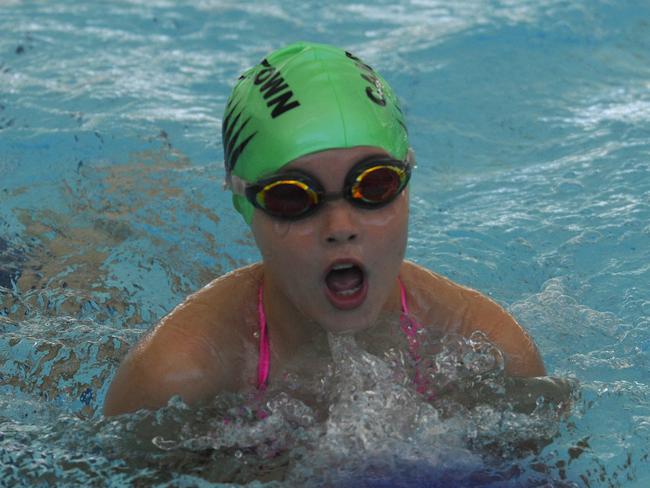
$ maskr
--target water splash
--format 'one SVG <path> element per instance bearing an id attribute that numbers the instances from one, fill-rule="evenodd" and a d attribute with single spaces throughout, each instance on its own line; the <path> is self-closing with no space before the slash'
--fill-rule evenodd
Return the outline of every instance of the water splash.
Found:
<path id="1" fill-rule="evenodd" d="M 316 379 L 303 385 L 290 375 L 263 393 L 221 394 L 205 404 L 190 408 L 177 397 L 156 412 L 142 411 L 113 418 L 83 416 L 83 410 L 38 399 L 40 385 L 29 383 L 30 373 L 16 379 L 25 391 L 17 401 L 3 406 L 2 424 L 7 435 L 0 440 L 4 466 L 14 466 L 3 479 L 25 482 L 79 483 L 105 481 L 168 483 L 182 476 L 196 483 L 223 483 L 280 482 L 298 486 L 401 486 L 434 480 L 480 487 L 490 480 L 506 483 L 552 476 L 531 471 L 532 459 L 558 431 L 569 386 L 560 400 L 547 397 L 525 385 L 518 385 L 504 375 L 501 355 L 481 334 L 468 338 L 421 333 L 422 348 L 434 352 L 426 362 L 428 379 L 436 393 L 433 399 L 416 391 L 412 369 L 419 367 L 406 352 L 406 345 L 375 356 L 359 346 L 353 336 L 329 336 L 330 358 L 322 364 Z M 61 342 L 61 353 L 48 360 L 33 355 L 28 371 L 44 377 L 37 369 L 49 362 L 63 361 L 76 346 Z M 96 368 L 101 356 L 94 352 L 82 360 Z M 57 378 L 59 390 L 71 380 L 62 375 Z M 72 381 L 84 375 L 80 370 L 72 373 Z M 60 328 L 53 336 L 65 338 Z"/>

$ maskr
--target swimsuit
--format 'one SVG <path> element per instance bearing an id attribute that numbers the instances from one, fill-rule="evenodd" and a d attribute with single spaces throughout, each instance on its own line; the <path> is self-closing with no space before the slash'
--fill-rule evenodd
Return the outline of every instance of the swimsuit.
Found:
<path id="1" fill-rule="evenodd" d="M 400 326 L 407 338 L 410 352 L 412 357 L 416 364 L 416 368 L 414 381 L 418 393 L 423 393 L 426 391 L 428 382 L 421 377 L 419 369 L 417 366 L 420 360 L 420 356 L 418 352 L 418 332 L 423 326 L 410 316 L 408 305 L 406 299 L 406 291 L 402 281 L 398 278 L 400 290 L 401 306 Z M 259 390 L 264 390 L 267 384 L 270 367 L 270 344 L 268 335 L 267 324 L 263 303 L 263 286 L 261 283 L 258 290 L 258 311 L 259 327 L 260 331 L 259 336 L 259 354 L 258 363 L 257 386 Z"/>

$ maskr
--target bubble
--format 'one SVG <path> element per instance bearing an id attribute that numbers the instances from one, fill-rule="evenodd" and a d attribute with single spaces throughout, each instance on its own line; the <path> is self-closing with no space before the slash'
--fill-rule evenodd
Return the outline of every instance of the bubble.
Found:
<path id="1" fill-rule="evenodd" d="M 25 479 L 26 473 L 35 473 L 37 463 L 42 472 L 59 472 L 56 482 L 84 484 L 84 480 L 121 480 L 128 484 L 143 476 L 147 483 L 165 484 L 184 475 L 213 483 L 245 483 L 281 481 L 289 486 L 407 486 L 436 479 L 467 487 L 491 470 L 501 473 L 504 456 L 515 461 L 530 452 L 530 445 L 538 446 L 554 436 L 559 423 L 561 399 L 550 394 L 551 386 L 514 383 L 504 375 L 502 354 L 483 334 L 477 333 L 468 338 L 451 334 L 442 336 L 424 328 L 417 333 L 418 355 L 414 356 L 404 335 L 397 332 L 385 348 L 368 348 L 352 336 L 328 335 L 327 350 L 322 357 L 311 356 L 263 392 L 223 393 L 192 408 L 175 396 L 159 411 L 141 411 L 112 418 L 94 417 L 83 419 L 70 414 L 66 408 L 30 408 L 45 405 L 42 401 L 17 404 L 3 410 L 13 419 L 27 412 L 42 428 L 22 433 L 25 446 L 46 456 L 42 459 L 22 453 L 24 461 L 12 461 L 18 470 L 15 479 Z M 47 361 L 62 361 L 70 355 L 65 345 Z M 70 472 L 72 453 L 80 458 L 73 461 L 83 475 Z M 91 398 L 85 387 L 76 397 Z M 0 441 L 8 457 L 13 451 L 6 449 L 6 437 Z M 421 389 L 416 377 L 427 387 Z"/>

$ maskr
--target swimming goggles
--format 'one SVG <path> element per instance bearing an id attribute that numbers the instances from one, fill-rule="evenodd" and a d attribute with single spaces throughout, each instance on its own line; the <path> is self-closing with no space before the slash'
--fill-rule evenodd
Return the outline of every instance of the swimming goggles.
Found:
<path id="1" fill-rule="evenodd" d="M 294 170 L 283 172 L 261 180 L 253 184 L 249 184 L 238 178 L 234 177 L 230 185 L 234 193 L 244 195 L 253 206 L 278 219 L 289 220 L 296 220 L 309 216 L 319 209 L 325 202 L 343 198 L 356 207 L 368 209 L 377 209 L 389 204 L 402 192 L 409 182 L 411 171 L 410 157 L 405 161 L 375 156 L 363 160 L 353 166 L 346 176 L 342 192 L 326 193 L 319 180 L 305 172 Z"/>

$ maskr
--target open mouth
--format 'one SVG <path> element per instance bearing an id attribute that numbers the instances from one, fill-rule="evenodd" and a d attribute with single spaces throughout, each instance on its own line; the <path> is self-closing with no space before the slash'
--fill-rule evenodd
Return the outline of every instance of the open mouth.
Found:
<path id="1" fill-rule="evenodd" d="M 366 298 L 368 286 L 365 273 L 361 266 L 351 261 L 341 261 L 333 264 L 329 269 L 325 277 L 326 291 L 326 295 L 329 300 L 335 307 L 343 310 L 347 310 L 355 308 L 361 305 Z"/>

